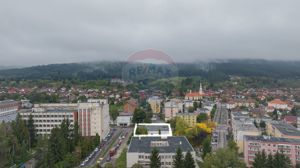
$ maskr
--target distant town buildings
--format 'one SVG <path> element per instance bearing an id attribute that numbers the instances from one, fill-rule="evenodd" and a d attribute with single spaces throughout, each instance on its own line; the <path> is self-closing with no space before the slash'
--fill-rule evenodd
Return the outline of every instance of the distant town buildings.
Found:
<path id="1" fill-rule="evenodd" d="M 284 110 L 291 110 L 293 107 L 293 105 L 287 101 L 283 101 L 279 99 L 275 99 L 269 102 L 268 103 L 268 107 L 267 107 L 269 112 L 271 112 L 275 110 L 273 109 Z"/>
<path id="2" fill-rule="evenodd" d="M 201 100 L 205 94 L 203 93 L 202 84 L 200 83 L 199 91 L 197 92 L 192 92 L 190 89 L 189 93 L 186 93 L 185 98 L 187 100 Z"/>

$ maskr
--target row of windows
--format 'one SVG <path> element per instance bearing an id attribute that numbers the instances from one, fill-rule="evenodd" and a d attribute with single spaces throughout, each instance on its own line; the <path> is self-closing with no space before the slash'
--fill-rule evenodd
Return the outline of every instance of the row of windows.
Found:
<path id="1" fill-rule="evenodd" d="M 60 123 L 64 120 L 34 120 L 35 123 L 44 123 L 55 122 Z M 70 122 L 73 122 L 73 119 L 69 119 Z"/>
<path id="2" fill-rule="evenodd" d="M 159 158 L 162 159 L 174 159 L 175 157 L 175 155 L 160 155 Z M 149 155 L 139 155 L 139 159 L 150 159 L 151 156 Z"/>
<path id="3" fill-rule="evenodd" d="M 48 127 L 52 128 L 56 127 L 60 125 L 60 123 L 58 124 L 37 124 L 34 126 L 39 127 Z M 72 126 L 72 124 L 69 125 Z"/>
<path id="4" fill-rule="evenodd" d="M 68 115 L 34 115 L 33 113 L 33 117 L 36 118 L 51 118 L 49 117 L 58 118 L 71 118 L 74 116 L 72 114 Z M 29 114 L 23 114 L 23 116 L 29 116 Z"/>

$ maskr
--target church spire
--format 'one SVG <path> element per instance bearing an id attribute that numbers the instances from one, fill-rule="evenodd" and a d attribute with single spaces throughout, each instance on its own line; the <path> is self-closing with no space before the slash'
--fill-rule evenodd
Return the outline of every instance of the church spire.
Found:
<path id="1" fill-rule="evenodd" d="M 202 83 L 200 82 L 199 94 L 202 95 L 203 94 Z"/>

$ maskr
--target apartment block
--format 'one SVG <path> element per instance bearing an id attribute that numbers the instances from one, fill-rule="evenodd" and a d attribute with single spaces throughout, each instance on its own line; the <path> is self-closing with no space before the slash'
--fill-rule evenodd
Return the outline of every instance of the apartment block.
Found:
<path id="1" fill-rule="evenodd" d="M 255 157 L 255 154 L 259 151 L 263 151 L 263 150 L 268 154 L 272 154 L 273 156 L 276 152 L 280 152 L 284 154 L 291 159 L 291 163 L 295 166 L 298 163 L 300 163 L 300 140 L 298 139 L 283 138 L 266 136 L 245 136 L 244 147 L 244 160 L 247 165 L 247 167 L 251 167 Z"/>
<path id="2" fill-rule="evenodd" d="M 91 99 L 84 103 L 62 103 L 40 104 L 35 104 L 33 110 L 24 110 L 20 111 L 20 114 L 24 120 L 28 120 L 30 113 L 33 117 L 34 123 L 37 130 L 37 134 L 42 135 L 47 135 L 51 134 L 51 130 L 56 127 L 59 127 L 61 123 L 64 119 L 68 119 L 72 127 L 76 121 L 78 123 L 80 132 L 82 136 L 94 136 L 98 133 L 101 139 L 107 135 L 109 131 L 109 123 L 110 119 L 109 114 L 109 107 L 107 99 Z"/>
<path id="3" fill-rule="evenodd" d="M 172 168 L 173 166 L 173 158 L 174 160 L 176 154 L 176 150 L 179 148 L 182 150 L 184 157 L 188 151 L 191 152 L 192 155 L 195 159 L 195 152 L 193 148 L 189 142 L 188 141 L 186 137 L 180 136 L 171 136 L 169 137 L 132 137 L 131 141 L 128 148 L 127 155 L 127 168 L 131 168 L 135 163 L 141 164 L 144 168 L 150 168 L 150 159 L 152 150 L 155 148 L 159 151 L 159 155 L 161 162 L 161 168 Z"/>

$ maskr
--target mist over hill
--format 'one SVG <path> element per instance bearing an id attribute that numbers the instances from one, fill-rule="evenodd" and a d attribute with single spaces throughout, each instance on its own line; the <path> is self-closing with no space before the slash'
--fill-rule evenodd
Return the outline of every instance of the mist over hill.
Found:
<path id="1" fill-rule="evenodd" d="M 300 61 L 293 62 L 287 61 L 250 60 L 226 60 L 228 61 L 223 61 L 204 63 L 205 62 L 189 63 L 177 63 L 172 66 L 177 68 L 177 73 L 171 74 L 174 76 L 182 76 L 186 77 L 191 76 L 199 76 L 211 80 L 219 80 L 228 79 L 230 75 L 243 76 L 260 76 L 280 79 L 278 78 L 287 79 L 300 79 Z M 59 80 L 68 79 L 93 80 L 115 78 L 121 78 L 125 67 L 130 64 L 126 62 L 106 62 L 88 63 L 53 64 L 29 67 L 25 68 L 17 68 L 0 70 L 0 79 L 13 79 L 22 80 L 31 79 L 29 80 L 42 79 Z M 152 64 L 150 65 L 158 68 L 170 66 L 171 65 L 159 64 Z"/>

